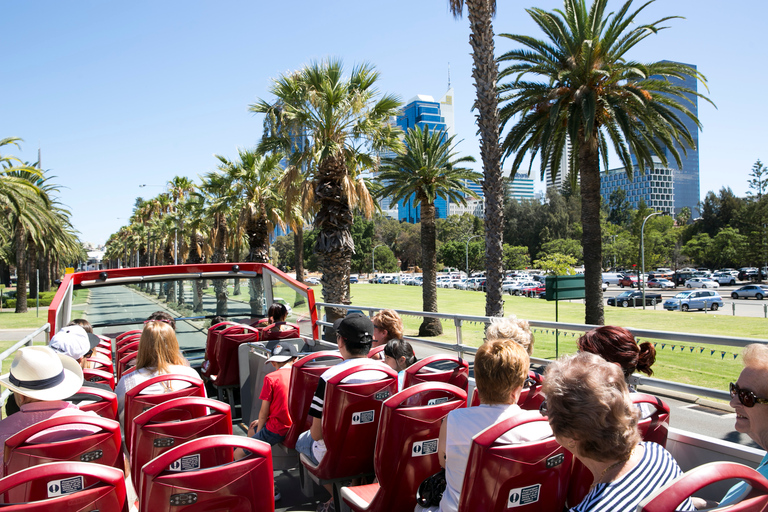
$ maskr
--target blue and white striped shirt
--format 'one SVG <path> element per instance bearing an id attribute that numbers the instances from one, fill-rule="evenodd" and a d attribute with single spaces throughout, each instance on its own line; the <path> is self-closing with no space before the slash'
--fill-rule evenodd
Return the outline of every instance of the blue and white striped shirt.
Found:
<path id="1" fill-rule="evenodd" d="M 658 444 L 650 442 L 639 443 L 644 448 L 642 457 L 638 464 L 623 476 L 611 482 L 598 484 L 592 489 L 580 504 L 570 510 L 572 512 L 634 512 L 638 504 L 657 489 L 681 475 L 682 472 L 671 454 Z M 693 505 L 691 499 L 687 498 L 677 510 L 688 511 L 696 510 Z"/>

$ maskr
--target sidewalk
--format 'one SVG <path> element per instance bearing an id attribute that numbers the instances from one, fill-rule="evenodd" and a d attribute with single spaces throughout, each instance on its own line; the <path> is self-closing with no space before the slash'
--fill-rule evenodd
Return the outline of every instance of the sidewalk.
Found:
<path id="1" fill-rule="evenodd" d="M 0 329 L 0 341 L 18 341 L 28 335 L 32 334 L 36 329 Z M 41 342 L 41 343 L 46 341 L 45 332 L 41 332 L 39 335 L 34 338 L 34 342 Z"/>

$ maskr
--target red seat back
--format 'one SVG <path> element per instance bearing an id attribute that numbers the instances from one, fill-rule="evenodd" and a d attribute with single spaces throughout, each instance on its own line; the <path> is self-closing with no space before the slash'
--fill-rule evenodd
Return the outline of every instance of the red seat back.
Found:
<path id="1" fill-rule="evenodd" d="M 83 386 L 75 395 L 87 395 L 92 398 L 87 399 L 92 402 L 88 404 L 78 404 L 78 408 L 82 411 L 90 411 L 106 419 L 117 420 L 118 412 L 118 402 L 116 393 L 89 386 Z"/>
<path id="2" fill-rule="evenodd" d="M 116 342 L 116 350 L 118 350 L 126 346 L 126 345 L 140 341 L 141 334 L 134 334 L 124 338 L 118 342 Z"/>
<path id="3" fill-rule="evenodd" d="M 749 467 L 731 462 L 713 462 L 694 468 L 681 476 L 658 489 L 642 501 L 638 507 L 639 512 L 665 512 L 677 509 L 680 504 L 688 497 L 696 495 L 700 490 L 709 485 L 726 480 L 736 479 L 744 481 L 752 487 L 751 492 L 740 501 L 725 507 L 729 512 L 753 512 L 768 511 L 768 480 L 755 470 Z"/>
<path id="4" fill-rule="evenodd" d="M 121 448 L 122 443 L 119 422 L 92 415 L 68 415 L 48 418 L 22 430 L 5 440 L 4 474 L 8 475 L 26 468 L 49 462 L 71 461 L 90 462 L 123 469 L 123 460 Z M 90 428 L 97 431 L 92 434 L 85 434 L 77 438 L 48 443 L 44 437 L 30 441 L 30 439 L 41 434 L 45 436 L 48 429 L 62 426 L 83 431 Z"/>
<path id="5" fill-rule="evenodd" d="M 207 335 L 204 361 L 201 368 L 201 374 L 206 377 L 209 377 L 217 375 L 219 371 L 218 364 L 216 357 L 216 349 L 219 339 L 219 335 L 221 331 L 230 326 L 234 326 L 239 325 L 235 322 L 226 321 L 215 324 L 209 327 Z"/>
<path id="6" fill-rule="evenodd" d="M 666 447 L 669 425 L 670 410 L 668 405 L 656 396 L 640 393 L 630 393 L 630 397 L 635 405 L 648 404 L 654 409 L 649 417 L 641 418 L 638 422 L 638 428 L 643 441 L 654 442 Z M 568 497 L 568 506 L 574 506 L 581 502 L 587 494 L 593 481 L 593 474 L 578 459 L 574 458 Z"/>
<path id="7" fill-rule="evenodd" d="M 307 468 L 320 479 L 328 480 L 374 472 L 373 459 L 377 431 L 380 420 L 383 401 L 397 393 L 397 373 L 389 367 L 381 363 L 364 359 L 362 363 L 346 368 L 335 375 L 326 383 L 322 420 L 323 437 L 327 451 L 317 468 Z M 342 381 L 359 372 L 369 370 L 382 372 L 386 377 L 376 381 L 361 383 L 343 383 Z"/>
<path id="8" fill-rule="evenodd" d="M 136 340 L 137 341 L 132 341 L 123 345 L 118 348 L 117 353 L 117 357 L 118 361 L 126 354 L 130 352 L 137 352 L 138 350 L 140 341 Z"/>
<path id="9" fill-rule="evenodd" d="M 386 345 L 380 345 L 380 346 L 372 348 L 370 350 L 368 354 L 368 358 L 375 359 L 379 359 L 383 360 L 384 356 L 383 351 Z M 378 354 L 382 354 L 379 357 Z"/>
<path id="10" fill-rule="evenodd" d="M 260 328 L 262 340 L 278 340 L 294 338 L 300 338 L 300 329 L 298 325 L 291 323 L 283 322 L 281 323 L 274 323 L 265 327 Z M 283 330 L 281 328 L 282 324 L 290 328 Z"/>
<path id="11" fill-rule="evenodd" d="M 466 391 L 448 384 L 429 382 L 414 385 L 390 397 L 383 404 L 376 442 L 374 465 L 380 487 L 367 511 L 413 510 L 416 505 L 416 493 L 422 481 L 441 469 L 437 454 L 437 441 L 442 420 L 454 409 L 465 407 L 467 400 Z"/>
<path id="12" fill-rule="evenodd" d="M 118 380 L 125 374 L 127 369 L 135 365 L 135 361 L 137 356 L 137 352 L 128 352 L 118 361 L 117 370 L 117 378 Z"/>
<path id="13" fill-rule="evenodd" d="M 190 504 L 190 510 L 225 510 L 237 512 L 258 511 L 274 512 L 274 487 L 271 451 L 269 444 L 246 437 L 216 435 L 193 440 L 171 449 L 146 464 L 141 470 L 139 495 L 140 499 L 140 510 L 156 512 L 175 511 L 180 509 L 179 505 Z M 243 448 L 252 454 L 234 463 L 232 453 L 235 448 Z M 225 458 L 208 463 L 204 454 L 210 450 L 226 454 Z M 171 467 L 179 469 L 175 472 Z"/>
<path id="14" fill-rule="evenodd" d="M 541 390 L 543 379 L 543 375 L 530 370 L 517 404 L 524 410 L 533 410 L 538 411 L 544 399 Z M 477 388 L 475 387 L 472 393 L 471 407 L 480 405 L 480 400 Z"/>
<path id="15" fill-rule="evenodd" d="M 261 341 L 259 329 L 243 324 L 242 325 L 232 326 L 220 331 L 218 343 L 216 350 L 216 357 L 219 369 L 213 381 L 216 386 L 231 386 L 239 383 L 238 347 L 244 343 Z"/>
<path id="16" fill-rule="evenodd" d="M 416 383 L 432 381 L 447 383 L 458 387 L 466 391 L 468 388 L 468 378 L 469 374 L 468 363 L 459 357 L 445 354 L 438 354 L 424 358 L 409 366 L 406 370 L 403 387 L 406 388 Z M 435 370 L 426 368 L 429 364 L 443 363 L 441 365 L 450 365 L 452 368 Z"/>
<path id="17" fill-rule="evenodd" d="M 336 364 L 343 359 L 340 353 L 336 351 L 321 351 L 312 353 L 299 359 L 292 365 L 289 389 L 289 413 L 292 420 L 292 424 L 282 444 L 289 448 L 294 448 L 297 439 L 302 432 L 309 430 L 311 422 L 308 412 L 321 375 L 333 365 L 327 364 L 329 360 Z"/>
<path id="18" fill-rule="evenodd" d="M 124 436 L 130 453 L 133 430 L 133 420 L 145 411 L 159 404 L 175 398 L 191 396 L 205 397 L 204 383 L 199 379 L 184 375 L 172 374 L 165 374 L 156 376 L 135 386 L 126 392 L 124 410 Z M 173 390 L 159 394 L 140 394 L 143 390 L 152 385 L 170 381 L 180 381 L 188 383 L 189 387 L 181 388 L 177 386 Z M 163 417 L 158 419 L 182 419 L 175 416 L 168 418 Z M 198 412 L 195 416 L 206 414 L 204 412 Z"/>
<path id="19" fill-rule="evenodd" d="M 141 335 L 142 331 L 143 330 L 129 330 L 117 336 L 115 339 L 116 342 L 119 342 L 125 338 L 125 337 L 138 334 L 139 335 Z"/>
<path id="20" fill-rule="evenodd" d="M 108 384 L 113 391 L 115 387 L 115 379 L 114 375 L 110 372 L 100 369 L 91 369 L 85 368 L 83 370 L 84 380 L 89 382 L 98 383 Z"/>
<path id="21" fill-rule="evenodd" d="M 232 435 L 232 426 L 231 411 L 229 405 L 214 399 L 195 397 L 185 397 L 170 400 L 149 409 L 134 419 L 132 449 L 130 456 L 130 467 L 135 469 L 131 474 L 135 488 L 138 488 L 140 469 L 148 462 L 167 450 L 191 440 L 211 435 Z M 218 457 L 214 451 L 206 452 Z"/>
<path id="22" fill-rule="evenodd" d="M 470 451 L 460 497 L 459 512 L 479 511 L 500 512 L 514 506 L 515 510 L 548 511 L 563 511 L 567 494 L 572 455 L 556 442 L 553 435 L 542 440 L 508 445 L 501 437 L 512 429 L 533 422 L 541 422 L 544 429 L 548 421 L 536 411 L 524 411 L 483 430 L 474 438 Z"/>
<path id="23" fill-rule="evenodd" d="M 114 366 L 111 360 L 106 361 L 100 357 L 90 357 L 85 359 L 93 369 L 99 369 L 114 374 Z"/>
<path id="24" fill-rule="evenodd" d="M 3 511 L 48 512 L 59 510 L 69 512 L 108 511 L 127 511 L 125 478 L 123 472 L 113 467 L 83 462 L 58 462 L 33 466 L 0 479 L 0 496 L 4 497 Z"/>

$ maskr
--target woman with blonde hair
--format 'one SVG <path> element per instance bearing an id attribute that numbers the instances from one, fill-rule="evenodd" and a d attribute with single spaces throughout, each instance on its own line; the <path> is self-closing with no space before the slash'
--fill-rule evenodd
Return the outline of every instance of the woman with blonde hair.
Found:
<path id="1" fill-rule="evenodd" d="M 372 348 L 384 345 L 389 341 L 395 339 L 402 339 L 404 334 L 404 328 L 402 320 L 398 313 L 391 309 L 384 309 L 376 313 L 371 319 L 374 326 Z M 380 352 L 371 358 L 373 359 L 384 360 L 383 352 Z"/>
<path id="2" fill-rule="evenodd" d="M 189 366 L 186 360 L 181 353 L 174 329 L 169 324 L 159 320 L 147 320 L 145 324 L 139 343 L 135 370 L 122 376 L 115 389 L 118 399 L 118 411 L 121 425 L 125 424 L 124 414 L 125 396 L 130 389 L 156 376 L 166 374 L 178 374 L 192 377 L 200 378 L 197 372 Z M 173 385 L 178 388 L 189 387 L 188 383 L 180 381 L 172 381 L 168 383 L 161 383 L 150 386 L 144 390 L 144 394 L 159 394 L 173 390 Z"/>

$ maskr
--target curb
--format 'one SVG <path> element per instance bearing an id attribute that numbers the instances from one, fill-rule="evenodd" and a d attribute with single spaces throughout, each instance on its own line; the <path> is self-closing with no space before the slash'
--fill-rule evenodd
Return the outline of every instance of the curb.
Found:
<path id="1" fill-rule="evenodd" d="M 735 411 L 729 404 L 714 400 L 700 397 L 692 394 L 672 391 L 651 386 L 641 386 L 644 392 L 654 395 L 670 398 L 677 400 L 710 408 L 729 413 L 734 413 Z"/>

